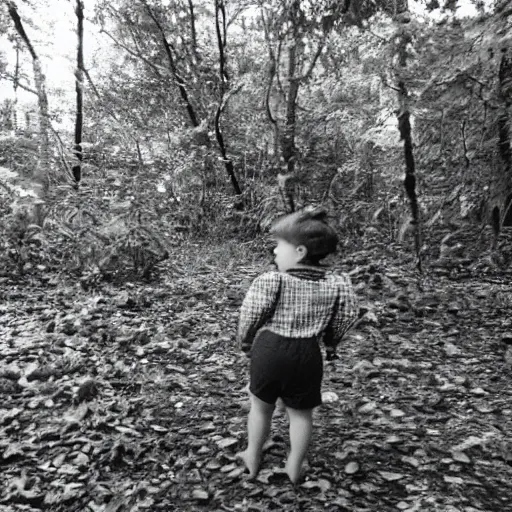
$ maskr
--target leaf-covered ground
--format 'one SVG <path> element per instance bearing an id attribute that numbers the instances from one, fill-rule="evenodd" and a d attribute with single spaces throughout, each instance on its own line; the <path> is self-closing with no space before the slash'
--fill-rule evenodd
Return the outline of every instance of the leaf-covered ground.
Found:
<path id="1" fill-rule="evenodd" d="M 410 511 L 474 512 L 512 510 L 512 348 L 512 294 L 509 275 L 483 276 L 479 271 L 462 275 L 449 268 L 431 269 L 422 280 L 396 260 L 375 260 L 370 253 L 359 253 L 337 266 L 351 271 L 366 316 L 341 347 L 339 361 L 325 368 L 326 403 L 316 413 L 316 431 L 303 484 L 294 489 L 283 477 L 281 469 L 287 450 L 286 416 L 278 410 L 258 481 L 248 482 L 233 454 L 244 446 L 247 408 L 246 362 L 233 343 L 238 309 L 248 284 L 265 266 L 247 261 L 244 266 L 223 252 L 205 257 L 205 251 L 194 258 L 188 253 L 174 260 L 155 283 L 105 287 L 87 293 L 77 284 L 51 276 L 20 282 L 1 277 L 0 358 L 0 512 L 39 510 L 71 512 L 200 511 Z"/>

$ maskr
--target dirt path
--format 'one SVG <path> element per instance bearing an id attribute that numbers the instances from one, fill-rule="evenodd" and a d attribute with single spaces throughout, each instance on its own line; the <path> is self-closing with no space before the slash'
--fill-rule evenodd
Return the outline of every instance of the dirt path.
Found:
<path id="1" fill-rule="evenodd" d="M 204 267 L 192 278 L 175 270 L 159 285 L 108 287 L 90 293 L 56 281 L 26 285 L 2 284 L 0 319 L 0 462 L 4 485 L 0 492 L 0 512 L 31 510 L 111 512 L 132 511 L 258 510 L 303 511 L 421 511 L 464 512 L 512 510 L 512 373 L 504 358 L 511 330 L 511 288 L 499 282 L 450 281 L 445 278 L 423 280 L 421 293 L 414 277 L 398 270 L 363 264 L 356 268 L 353 278 L 369 310 L 363 323 L 346 340 L 335 366 L 326 367 L 325 389 L 339 399 L 320 407 L 306 481 L 296 490 L 284 481 L 278 470 L 287 452 L 285 416 L 277 415 L 260 476 L 254 484 L 247 481 L 232 455 L 244 444 L 246 413 L 244 361 L 234 346 L 233 337 L 241 297 L 259 268 L 245 266 L 233 277 L 220 268 Z"/>

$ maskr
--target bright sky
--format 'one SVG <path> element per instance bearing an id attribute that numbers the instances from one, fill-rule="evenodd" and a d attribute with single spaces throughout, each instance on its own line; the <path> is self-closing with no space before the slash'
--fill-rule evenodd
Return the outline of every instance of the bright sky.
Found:
<path id="1" fill-rule="evenodd" d="M 46 77 L 48 89 L 63 89 L 67 100 L 74 97 L 74 74 L 77 42 L 76 27 L 76 17 L 74 13 L 75 1 L 47 0 L 37 4 L 37 18 L 21 2 L 17 3 L 19 12 L 29 38 L 41 60 Z M 85 0 L 84 47 L 84 55 L 86 68 L 91 69 L 91 54 L 99 50 L 102 39 L 96 26 L 87 21 L 87 17 L 92 17 L 91 0 Z M 16 56 L 13 46 L 3 37 L 0 41 L 0 50 L 6 57 L 9 67 L 9 71 L 13 74 Z M 31 59 L 26 51 L 21 57 L 22 63 L 22 71 L 30 80 L 22 80 L 33 88 L 32 81 L 33 72 Z M 0 98 L 13 97 L 13 85 L 11 81 L 0 81 Z M 18 89 L 19 104 L 35 105 L 35 96 L 28 92 Z M 50 100 L 50 109 L 55 108 L 54 101 Z"/>
<path id="2" fill-rule="evenodd" d="M 49 88 L 62 88 L 65 92 L 65 101 L 60 104 L 68 102 L 72 104 L 74 93 L 74 70 L 76 54 L 76 37 L 75 30 L 76 18 L 74 12 L 75 0 L 47 0 L 43 2 L 37 2 L 37 16 L 32 12 L 28 11 L 26 5 L 18 1 L 18 7 L 28 35 L 41 59 Z M 85 43 L 84 47 L 86 66 L 94 75 L 94 69 L 91 64 L 91 57 L 94 53 L 106 48 L 107 39 L 99 34 L 97 27 L 86 21 L 85 26 Z M 15 53 L 7 39 L 0 39 L 0 49 L 5 55 L 12 72 L 15 62 Z M 462 17 L 476 15 L 476 10 L 470 0 L 460 0 L 457 15 Z M 0 81 L 0 98 L 13 97 L 12 82 Z M 29 93 L 19 91 L 19 98 L 20 104 L 30 104 L 35 103 L 35 97 Z M 31 63 L 26 52 L 23 56 L 23 70 L 31 79 L 32 75 Z M 96 0 L 84 0 L 86 18 L 92 15 L 91 9 Z M 415 13 L 425 13 L 420 1 L 413 1 L 411 8 Z M 490 6 L 493 0 L 488 0 L 484 3 Z M 49 108 L 55 107 L 52 103 Z"/>

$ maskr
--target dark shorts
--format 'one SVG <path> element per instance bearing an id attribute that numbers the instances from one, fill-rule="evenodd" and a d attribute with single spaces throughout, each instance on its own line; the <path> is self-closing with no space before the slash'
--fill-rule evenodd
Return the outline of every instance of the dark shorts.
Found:
<path id="1" fill-rule="evenodd" d="M 281 398 L 286 406 L 295 409 L 310 409 L 321 405 L 321 385 L 323 374 L 323 364 L 321 352 L 317 338 L 285 338 L 266 329 L 258 333 L 251 350 L 250 379 L 250 392 L 266 403 L 274 404 L 277 398 Z"/>

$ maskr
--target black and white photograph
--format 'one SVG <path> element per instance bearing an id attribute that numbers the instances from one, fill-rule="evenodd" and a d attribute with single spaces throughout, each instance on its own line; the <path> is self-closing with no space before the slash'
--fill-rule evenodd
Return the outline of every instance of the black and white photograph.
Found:
<path id="1" fill-rule="evenodd" d="M 0 0 L 0 512 L 512 512 L 512 0 Z"/>

